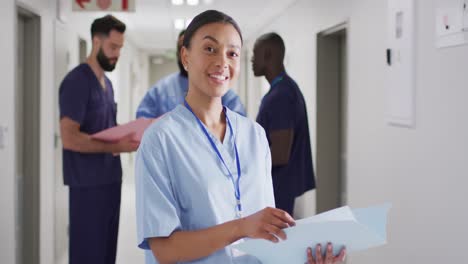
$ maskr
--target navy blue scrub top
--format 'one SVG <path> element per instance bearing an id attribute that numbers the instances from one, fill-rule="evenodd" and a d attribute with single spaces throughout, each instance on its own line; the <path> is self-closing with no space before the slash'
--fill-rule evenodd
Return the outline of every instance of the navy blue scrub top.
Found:
<path id="1" fill-rule="evenodd" d="M 88 64 L 81 64 L 69 72 L 60 85 L 59 96 L 60 118 L 67 117 L 79 123 L 81 132 L 88 134 L 92 134 L 116 125 L 116 104 L 114 100 L 114 92 L 110 80 L 105 77 L 106 89 L 103 89 L 94 73 Z M 72 187 L 91 186 L 121 182 L 122 172 L 120 156 L 114 156 L 110 153 L 81 153 L 63 149 L 63 168 L 64 184 Z"/>
<path id="2" fill-rule="evenodd" d="M 301 92 L 294 80 L 285 73 L 277 77 L 267 94 L 263 98 L 257 118 L 257 122 L 265 129 L 268 140 L 271 146 L 270 133 L 276 130 L 293 129 L 294 133 L 293 143 L 289 161 L 287 165 L 279 166 L 273 166 L 272 171 L 273 183 L 276 190 L 281 190 L 280 194 L 275 191 L 275 196 L 281 195 L 297 197 L 307 191 L 315 188 L 315 183 L 308 123 L 305 101 Z"/>

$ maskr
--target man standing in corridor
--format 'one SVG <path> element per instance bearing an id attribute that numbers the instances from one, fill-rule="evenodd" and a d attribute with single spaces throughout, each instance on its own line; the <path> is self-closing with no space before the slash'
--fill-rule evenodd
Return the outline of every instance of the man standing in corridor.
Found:
<path id="1" fill-rule="evenodd" d="M 312 159 L 310 139 L 306 107 L 304 98 L 297 84 L 286 72 L 283 62 L 285 54 L 285 46 L 281 37 L 275 33 L 267 33 L 257 39 L 253 50 L 252 65 L 255 76 L 264 76 L 270 84 L 270 90 L 263 98 L 257 118 L 257 122 L 264 128 L 270 145 L 272 158 L 272 173 L 275 201 L 276 207 L 286 211 L 293 216 L 295 198 L 307 191 L 315 188 L 315 183 Z"/>
<path id="2" fill-rule="evenodd" d="M 86 62 L 78 66 L 68 73 L 61 84 L 59 94 L 60 116 L 60 125 L 63 148 L 63 167 L 64 183 L 69 186 L 69 209 L 70 223 L 69 264 L 114 264 L 116 255 L 120 208 L 122 171 L 119 153 L 135 151 L 139 145 L 128 138 L 116 143 L 106 143 L 93 140 L 90 135 L 105 129 L 116 126 L 116 106 L 112 84 L 103 72 L 110 72 L 115 68 L 124 40 L 125 24 L 110 14 L 94 21 L 91 27 L 92 45 L 92 50 Z"/>

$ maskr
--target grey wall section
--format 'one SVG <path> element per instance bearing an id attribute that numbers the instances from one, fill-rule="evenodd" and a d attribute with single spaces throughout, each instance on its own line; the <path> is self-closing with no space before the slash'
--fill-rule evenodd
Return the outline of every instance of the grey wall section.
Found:
<path id="1" fill-rule="evenodd" d="M 152 60 L 150 57 L 149 62 L 149 69 L 150 67 L 149 80 L 150 86 L 154 85 L 156 82 L 168 75 L 179 71 L 176 60 L 172 61 L 166 61 L 162 64 L 155 64 L 150 61 Z M 149 86 L 148 89 L 150 88 Z"/>
<path id="2" fill-rule="evenodd" d="M 446 263 L 465 263 L 464 249 L 468 242 L 468 217 L 466 187 L 468 183 L 468 154 L 468 123 L 463 121 L 468 114 L 468 81 L 467 77 L 468 61 L 468 45 L 440 50 L 435 48 L 435 14 L 436 0 L 416 0 L 416 53 L 416 126 L 412 130 L 388 125 L 385 118 L 385 66 L 387 0 L 300 0 L 259 33 L 272 30 L 279 32 L 286 39 L 288 71 L 298 82 L 306 98 L 309 114 L 309 121 L 312 132 L 313 146 L 315 141 L 315 58 L 315 35 L 320 31 L 349 19 L 348 41 L 349 45 L 348 119 L 348 130 L 347 145 L 348 155 L 347 176 L 348 203 L 354 207 L 361 207 L 387 202 L 394 203 L 389 215 L 388 246 L 350 255 L 348 263 L 368 264 L 373 263 L 423 263 L 427 264 Z M 292 26 L 299 26 L 302 30 L 291 30 Z"/>

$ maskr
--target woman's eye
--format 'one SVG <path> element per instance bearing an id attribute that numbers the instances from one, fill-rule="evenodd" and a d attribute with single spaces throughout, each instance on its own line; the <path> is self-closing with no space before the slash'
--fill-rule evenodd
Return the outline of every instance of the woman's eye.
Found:
<path id="1" fill-rule="evenodd" d="M 239 54 L 236 52 L 231 52 L 228 54 L 232 57 L 239 57 Z"/>
<path id="2" fill-rule="evenodd" d="M 215 51 L 213 47 L 206 47 L 205 50 L 209 52 L 210 52 L 210 53 Z"/>

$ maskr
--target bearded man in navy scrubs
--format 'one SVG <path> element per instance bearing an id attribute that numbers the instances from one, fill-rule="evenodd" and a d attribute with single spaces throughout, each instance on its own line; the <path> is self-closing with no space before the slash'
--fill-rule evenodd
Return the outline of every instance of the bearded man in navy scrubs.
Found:
<path id="1" fill-rule="evenodd" d="M 103 72 L 111 71 L 115 68 L 124 40 L 125 24 L 110 15 L 94 20 L 91 27 L 92 45 L 92 50 L 86 62 L 78 66 L 68 73 L 61 84 L 59 94 L 60 116 L 60 125 L 63 147 L 63 167 L 64 183 L 69 186 L 70 211 L 69 256 L 69 264 L 106 264 L 115 263 L 119 221 L 122 173 L 121 162 L 118 153 L 135 151 L 139 145 L 128 138 L 116 143 L 105 143 L 91 139 L 90 135 L 105 129 L 116 126 L 116 106 L 112 84 Z"/>
<path id="2" fill-rule="evenodd" d="M 270 84 L 270 90 L 263 98 L 257 118 L 257 122 L 265 129 L 271 150 L 272 160 L 272 173 L 275 201 L 276 207 L 286 211 L 293 216 L 295 198 L 307 191 L 315 188 L 315 184 L 306 105 L 302 94 L 297 84 L 287 73 L 283 63 L 285 52 L 285 46 L 281 37 L 275 33 L 267 33 L 258 38 L 254 46 L 252 61 L 254 76 L 264 76 Z"/>

